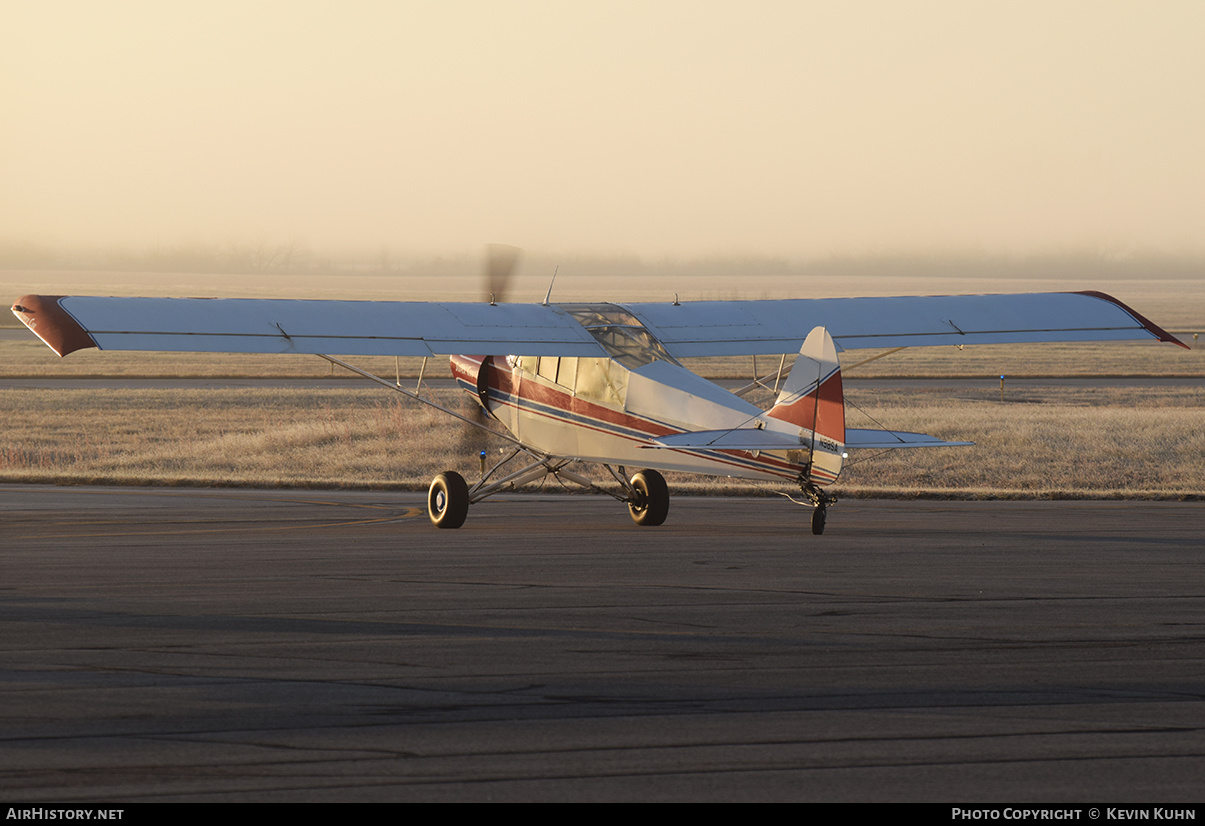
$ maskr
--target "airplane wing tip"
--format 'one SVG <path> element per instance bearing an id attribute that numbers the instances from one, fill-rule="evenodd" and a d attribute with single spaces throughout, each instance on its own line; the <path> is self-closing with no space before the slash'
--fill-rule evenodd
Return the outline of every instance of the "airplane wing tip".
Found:
<path id="1" fill-rule="evenodd" d="M 1131 316 L 1159 341 L 1176 344 L 1186 349 L 1192 349 L 1191 347 L 1161 327 L 1155 324 L 1128 305 L 1108 293 L 1094 290 L 1075 291 L 1075 294 L 1093 297 L 1113 304 Z"/>
<path id="2" fill-rule="evenodd" d="M 78 350 L 97 347 L 96 343 L 84 328 L 60 304 L 61 296 L 26 295 L 18 299 L 11 307 L 12 313 L 57 354 L 62 357 Z"/>

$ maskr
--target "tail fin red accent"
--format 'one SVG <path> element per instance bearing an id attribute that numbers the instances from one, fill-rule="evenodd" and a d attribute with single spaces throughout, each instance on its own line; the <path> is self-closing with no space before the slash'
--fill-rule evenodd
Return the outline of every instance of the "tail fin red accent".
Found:
<path id="1" fill-rule="evenodd" d="M 807 337 L 776 403 L 766 415 L 790 423 L 841 444 L 845 443 L 845 410 L 840 366 L 833 340 L 824 327 L 816 327 Z"/>

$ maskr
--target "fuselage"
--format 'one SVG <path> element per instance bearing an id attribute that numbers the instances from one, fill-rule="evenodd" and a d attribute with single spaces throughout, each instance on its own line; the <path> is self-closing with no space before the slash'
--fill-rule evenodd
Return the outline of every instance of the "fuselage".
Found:
<path id="1" fill-rule="evenodd" d="M 541 453 L 599 463 L 755 479 L 795 480 L 808 468 L 805 450 L 776 451 L 648 449 L 651 439 L 693 431 L 748 427 L 767 420 L 764 411 L 671 361 L 656 359 L 630 369 L 615 359 L 555 357 L 452 356 L 451 369 L 459 385 L 476 396 L 486 410 L 522 442 Z"/>

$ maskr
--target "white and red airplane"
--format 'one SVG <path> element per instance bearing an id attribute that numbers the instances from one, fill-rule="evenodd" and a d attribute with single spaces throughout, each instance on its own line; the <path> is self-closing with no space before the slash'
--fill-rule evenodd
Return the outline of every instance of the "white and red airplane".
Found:
<path id="1" fill-rule="evenodd" d="M 1118 300 L 1098 292 L 992 295 L 609 304 L 368 302 L 355 301 L 24 296 L 13 305 L 12 312 L 61 357 L 78 349 L 315 354 L 508 440 L 514 449 L 471 486 L 453 470 L 435 477 L 427 502 L 431 521 L 440 528 L 460 528 L 472 503 L 550 475 L 612 496 L 627 504 L 637 525 L 662 525 L 669 510 L 669 492 L 660 470 L 779 481 L 797 485 L 813 508 L 812 533 L 822 534 L 831 495 L 825 489 L 837 480 L 849 450 L 966 445 L 913 433 L 846 428 L 839 350 L 1000 343 L 1156 340 L 1187 346 Z M 450 356 L 453 376 L 506 431 L 500 432 L 330 355 Z M 773 406 L 766 411 L 681 366 L 680 357 L 775 355 L 798 353 Z M 603 465 L 615 479 L 616 489 L 605 488 L 569 467 L 577 461 Z M 519 455 L 530 461 L 511 473 L 501 469 Z"/>

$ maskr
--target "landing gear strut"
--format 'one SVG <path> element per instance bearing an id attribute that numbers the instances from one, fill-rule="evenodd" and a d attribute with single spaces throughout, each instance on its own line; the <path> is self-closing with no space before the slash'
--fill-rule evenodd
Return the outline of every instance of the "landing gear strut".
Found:
<path id="1" fill-rule="evenodd" d="M 453 471 L 445 471 L 434 478 L 428 492 L 427 508 L 431 522 L 438 528 L 454 529 L 463 526 L 470 505 L 500 492 L 515 490 L 525 484 L 551 476 L 563 484 L 570 483 L 611 497 L 628 505 L 632 520 L 639 526 L 656 526 L 664 523 L 669 511 L 669 492 L 664 477 L 656 471 L 644 469 L 627 478 L 624 468 L 604 465 L 618 484 L 618 490 L 602 487 L 589 478 L 566 467 L 574 460 L 545 457 L 523 448 L 517 448 L 482 475 L 482 479 L 470 487 L 461 475 Z M 492 480 L 496 472 L 521 453 L 537 460 L 497 480 Z"/>
<path id="2" fill-rule="evenodd" d="M 826 512 L 827 506 L 836 502 L 836 497 L 829 494 L 804 477 L 800 477 L 799 484 L 802 492 L 806 495 L 813 508 L 811 519 L 811 527 L 813 535 L 822 535 L 824 531 L 826 522 Z M 782 494 L 798 504 L 807 506 L 808 502 L 800 501 L 786 494 Z"/>

